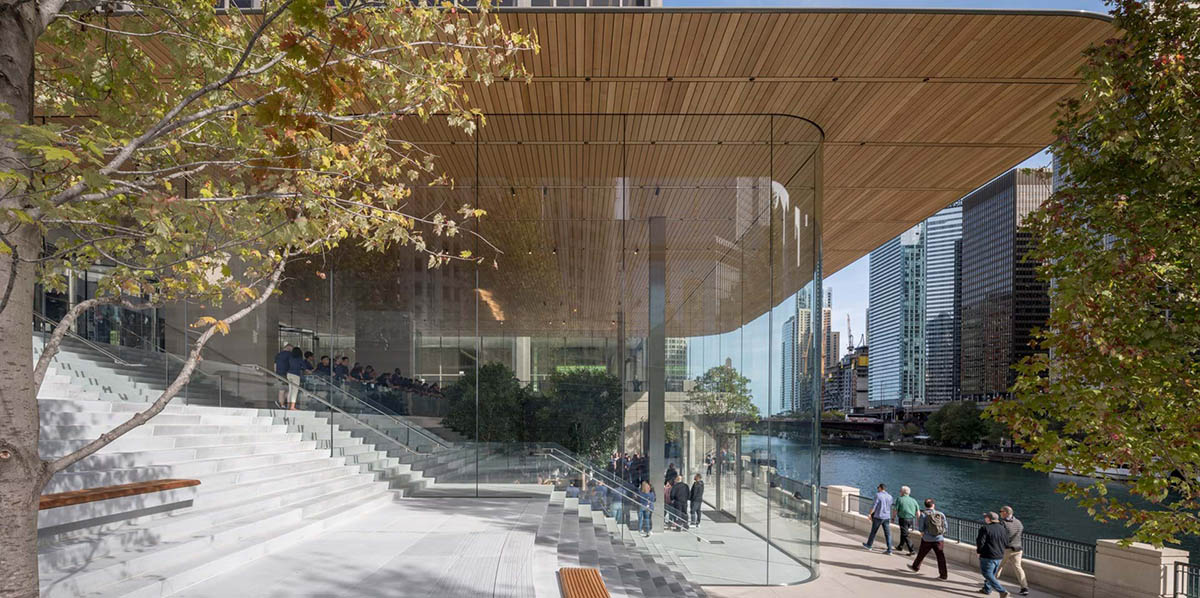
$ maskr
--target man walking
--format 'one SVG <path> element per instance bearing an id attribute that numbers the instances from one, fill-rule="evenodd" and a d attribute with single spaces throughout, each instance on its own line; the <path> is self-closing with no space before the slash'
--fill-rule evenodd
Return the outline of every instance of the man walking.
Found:
<path id="1" fill-rule="evenodd" d="M 1015 518 L 1012 506 L 1003 506 L 1000 511 L 1000 522 L 1007 532 L 1007 545 L 1000 565 L 996 571 L 996 577 L 999 578 L 1004 567 L 1011 563 L 1015 571 L 1015 575 L 1020 587 L 1019 594 L 1025 596 L 1029 594 L 1027 579 L 1022 566 L 1022 543 L 1023 525 L 1019 519 Z"/>
<path id="2" fill-rule="evenodd" d="M 917 501 L 910 496 L 911 489 L 907 486 L 901 486 L 900 495 L 896 502 L 896 512 L 900 530 L 900 538 L 896 545 L 896 550 L 907 547 L 909 556 L 915 555 L 915 549 L 911 542 L 910 535 L 919 507 Z"/>
<path id="3" fill-rule="evenodd" d="M 290 343 L 284 345 L 283 349 L 274 357 L 274 366 L 275 374 L 280 378 L 286 378 L 289 368 L 293 347 Z M 285 401 L 288 394 L 288 385 L 280 383 L 276 405 L 281 408 L 285 406 Z"/>
<path id="4" fill-rule="evenodd" d="M 1008 533 L 1000 522 L 999 517 L 995 512 L 984 513 L 984 524 L 978 532 L 976 541 L 977 551 L 980 562 L 980 570 L 984 580 L 984 584 L 979 593 L 987 595 L 994 589 L 998 591 L 1000 598 L 1007 598 L 1009 594 L 996 577 L 996 573 L 1001 563 L 1008 540 Z"/>
<path id="5" fill-rule="evenodd" d="M 946 530 L 946 519 L 944 514 L 936 510 L 934 499 L 925 499 L 925 509 L 921 514 L 916 526 L 922 532 L 922 540 L 915 561 L 907 566 L 914 572 L 919 572 L 921 563 L 931 549 L 935 553 L 940 580 L 948 579 L 947 565 L 944 550 L 944 534 Z"/>
<path id="6" fill-rule="evenodd" d="M 687 511 L 690 498 L 690 490 L 682 476 L 676 475 L 669 490 L 670 506 L 667 512 L 673 514 L 674 524 L 674 529 L 681 531 L 688 527 Z"/>
<path id="7" fill-rule="evenodd" d="M 892 555 L 892 545 L 890 527 L 891 513 L 894 499 L 886 490 L 886 485 L 882 483 L 878 485 L 873 505 L 868 515 L 872 522 L 871 530 L 867 542 L 863 543 L 864 548 L 871 550 L 873 542 L 881 525 L 884 533 L 886 548 L 885 554 Z"/>
<path id="8" fill-rule="evenodd" d="M 695 474 L 693 483 L 690 490 L 690 507 L 689 514 L 692 525 L 698 527 L 700 522 L 700 516 L 702 504 L 704 487 L 704 483 L 700 474 Z"/>

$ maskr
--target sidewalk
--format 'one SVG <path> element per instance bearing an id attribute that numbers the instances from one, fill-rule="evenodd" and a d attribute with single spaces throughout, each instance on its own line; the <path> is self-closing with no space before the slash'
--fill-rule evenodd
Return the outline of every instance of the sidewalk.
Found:
<path id="1" fill-rule="evenodd" d="M 935 554 L 931 552 L 922 563 L 920 573 L 912 573 L 905 565 L 912 562 L 912 558 L 896 553 L 889 557 L 880 551 L 883 537 L 876 537 L 876 550 L 869 552 L 860 545 L 866 540 L 850 530 L 823 522 L 821 526 L 820 547 L 820 575 L 816 580 L 795 586 L 747 587 L 707 586 L 703 588 L 710 598 L 785 598 L 839 596 L 874 596 L 890 598 L 926 598 L 930 596 L 981 596 L 982 578 L 979 572 L 953 563 L 948 563 L 949 579 L 945 581 L 938 580 Z M 1031 588 L 1030 597 L 1051 598 L 1058 595 Z M 1007 579 L 1001 580 L 1014 598 L 1019 587 Z"/>

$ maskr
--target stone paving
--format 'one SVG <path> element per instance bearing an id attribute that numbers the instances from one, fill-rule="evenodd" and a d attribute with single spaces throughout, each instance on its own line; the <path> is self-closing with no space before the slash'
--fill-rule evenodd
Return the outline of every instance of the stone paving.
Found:
<path id="1" fill-rule="evenodd" d="M 755 587 L 709 586 L 702 587 L 710 598 L 780 598 L 857 596 L 887 598 L 926 598 L 930 596 L 966 596 L 979 597 L 982 578 L 978 571 L 949 562 L 949 579 L 943 582 L 937 578 L 936 560 L 931 552 L 923 563 L 919 573 L 914 573 L 905 568 L 912 558 L 897 552 L 889 557 L 877 548 L 881 545 L 882 537 L 876 539 L 876 550 L 868 551 L 861 546 L 865 538 L 845 528 L 822 523 L 820 541 L 820 576 L 809 583 L 792 586 Z M 1058 595 L 1031 588 L 1030 596 L 1036 598 L 1050 598 Z M 1002 582 L 1015 598 L 1017 586 L 1005 578 Z"/>

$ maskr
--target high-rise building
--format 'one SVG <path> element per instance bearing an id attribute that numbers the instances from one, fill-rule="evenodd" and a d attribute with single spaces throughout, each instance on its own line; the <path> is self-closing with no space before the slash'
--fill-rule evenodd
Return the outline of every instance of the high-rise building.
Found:
<path id="1" fill-rule="evenodd" d="M 916 403 L 924 402 L 925 356 L 924 343 L 925 321 L 925 250 L 921 224 L 871 252 L 869 262 L 868 334 L 872 351 L 872 364 L 869 370 L 869 400 L 874 405 Z"/>
<path id="2" fill-rule="evenodd" d="M 867 345 L 862 345 L 843 356 L 836 366 L 830 369 L 824 378 L 823 399 L 823 409 L 827 411 L 836 409 L 846 413 L 860 411 L 868 406 L 868 360 Z"/>
<path id="3" fill-rule="evenodd" d="M 826 289 L 826 295 L 825 302 L 822 308 L 822 327 L 821 331 L 822 345 L 822 357 L 821 364 L 822 374 L 827 370 L 836 366 L 838 361 L 838 356 L 837 345 L 833 342 L 832 329 L 832 289 Z"/>
<path id="4" fill-rule="evenodd" d="M 927 219 L 923 225 L 925 232 L 925 342 L 926 364 L 925 402 L 931 405 L 958 400 L 960 375 L 962 204 L 960 200 Z"/>
<path id="5" fill-rule="evenodd" d="M 686 338 L 677 338 L 669 337 L 664 340 L 666 344 L 665 363 L 665 387 L 667 391 L 684 391 L 684 382 L 687 378 L 688 350 L 688 343 Z"/>
<path id="6" fill-rule="evenodd" d="M 1025 257 L 1032 247 L 1032 237 L 1022 226 L 1026 216 L 1051 194 L 1051 175 L 1047 170 L 1010 170 L 962 199 L 963 242 L 962 251 L 961 397 L 970 400 L 987 400 L 1006 397 L 1015 377 L 1013 367 L 1020 359 L 1036 351 L 1031 345 L 1033 329 L 1044 324 L 1049 314 L 1048 286 L 1037 278 L 1034 263 Z"/>
<path id="7" fill-rule="evenodd" d="M 792 315 L 784 322 L 781 332 L 781 384 L 780 388 L 781 398 L 780 404 L 783 411 L 795 409 L 797 385 L 796 377 L 797 329 L 796 315 Z"/>

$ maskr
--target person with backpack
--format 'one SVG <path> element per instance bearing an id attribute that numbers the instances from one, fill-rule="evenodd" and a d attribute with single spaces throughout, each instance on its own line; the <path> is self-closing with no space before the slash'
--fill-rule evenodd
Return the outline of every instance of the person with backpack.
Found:
<path id="1" fill-rule="evenodd" d="M 900 537 L 896 545 L 897 552 L 907 546 L 908 556 L 913 556 L 916 549 L 913 545 L 910 536 L 919 508 L 917 501 L 910 496 L 911 491 L 908 486 L 901 486 L 900 495 L 896 501 L 896 513 L 900 531 Z"/>
<path id="2" fill-rule="evenodd" d="M 907 566 L 911 570 L 918 573 L 922 561 L 931 550 L 935 553 L 939 574 L 939 579 L 944 580 L 948 578 L 947 564 L 944 552 L 944 537 L 947 527 L 947 522 L 944 514 L 936 510 L 935 502 L 931 497 L 924 501 L 925 509 L 920 515 L 917 522 L 917 529 L 921 531 L 922 535 L 921 543 L 914 562 Z"/>

